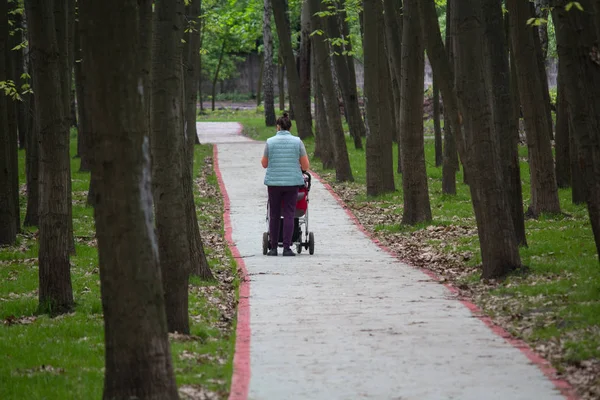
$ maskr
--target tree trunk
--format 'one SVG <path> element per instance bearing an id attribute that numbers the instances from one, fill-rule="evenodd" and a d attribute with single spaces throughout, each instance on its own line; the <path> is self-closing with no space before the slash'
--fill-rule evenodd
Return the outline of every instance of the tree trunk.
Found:
<path id="1" fill-rule="evenodd" d="M 547 113 L 544 104 L 545 100 L 543 79 L 540 75 L 539 59 L 536 54 L 534 31 L 526 24 L 531 15 L 529 3 L 518 0 L 507 0 L 507 6 L 510 16 L 512 48 L 514 52 L 518 83 L 525 123 L 529 155 L 531 183 L 531 203 L 528 213 L 535 217 L 542 213 L 559 213 L 560 209 L 550 141 L 552 127 L 548 125 Z"/>
<path id="2" fill-rule="evenodd" d="M 185 109 L 184 135 L 187 146 L 192 148 L 192 154 L 191 163 L 193 166 L 193 148 L 195 143 L 197 134 L 196 121 L 198 96 L 197 95 L 197 90 L 199 83 L 199 68 L 200 37 L 198 30 L 198 22 L 200 18 L 201 10 L 201 0 L 192 0 L 186 7 L 186 11 L 189 21 L 188 31 L 185 35 L 184 55 Z"/>
<path id="3" fill-rule="evenodd" d="M 574 10 L 566 11 L 564 7 L 569 3 L 564 0 L 558 0 L 553 11 L 553 19 L 556 23 L 556 33 L 558 54 L 565 67 L 563 76 L 569 115 L 572 126 L 571 132 L 577 145 L 577 161 L 581 170 L 586 189 L 588 211 L 596 245 L 597 252 L 600 260 L 600 94 L 597 89 L 600 85 L 600 55 L 598 51 L 598 37 L 593 13 Z M 580 3 L 584 10 L 593 10 L 592 1 L 588 0 L 581 0 Z"/>
<path id="4" fill-rule="evenodd" d="M 394 170 L 392 154 L 392 133 L 394 129 L 391 123 L 390 114 L 394 112 L 390 108 L 387 87 L 390 83 L 388 79 L 389 75 L 389 65 L 385 51 L 385 42 L 383 14 L 382 4 L 378 1 L 366 1 L 364 5 L 364 28 L 365 92 L 367 137 L 366 150 L 366 165 L 367 173 L 366 177 L 367 195 L 374 196 L 395 190 L 393 174 Z"/>
<path id="5" fill-rule="evenodd" d="M 188 282 L 191 269 L 191 256 L 188 235 L 193 234 L 185 228 L 187 219 L 185 203 L 185 193 L 181 183 L 189 166 L 183 156 L 185 146 L 183 135 L 184 100 L 182 95 L 184 82 L 181 67 L 183 46 L 181 42 L 184 36 L 184 0 L 161 0 L 155 6 L 152 74 L 152 115 L 151 119 L 152 179 L 159 253 L 165 298 L 168 331 L 189 334 L 188 299 Z M 218 66 L 213 83 L 213 89 L 219 72 Z M 226 46 L 223 41 L 220 59 Z"/>
<path id="6" fill-rule="evenodd" d="M 333 148 L 336 176 L 337 182 L 353 181 L 352 170 L 351 170 L 341 118 L 330 66 L 329 49 L 326 39 L 322 37 L 316 37 L 313 43 L 313 50 L 315 53 L 316 66 L 315 73 L 318 74 L 320 85 L 322 90 L 324 106 L 326 111 L 327 124 L 329 129 L 329 134 Z M 319 0 L 308 0 L 311 17 L 311 27 L 312 31 L 323 30 L 320 17 L 316 15 L 320 10 L 320 5 Z"/>
<path id="7" fill-rule="evenodd" d="M 97 194 L 95 202 L 95 215 L 98 243 L 101 288 L 105 326 L 105 381 L 103 398 L 122 400 L 136 398 L 169 400 L 178 398 L 168 339 L 157 240 L 154 234 L 151 185 L 149 129 L 145 103 L 149 100 L 147 91 L 140 93 L 138 77 L 150 68 L 144 53 L 140 51 L 140 31 L 147 28 L 139 17 L 139 7 L 151 10 L 152 2 L 148 0 L 107 0 L 100 2 L 82 2 L 80 21 L 95 28 L 95 33 L 84 48 L 84 56 L 90 63 L 90 75 L 94 77 L 90 89 L 94 92 L 92 108 L 95 125 L 94 134 L 99 139 L 93 141 L 96 157 L 92 167 L 97 183 Z M 137 20 L 141 23 L 130 23 Z"/>
<path id="8" fill-rule="evenodd" d="M 565 80 L 562 76 L 564 73 L 564 63 L 559 60 L 558 63 L 557 86 L 556 124 L 555 145 L 555 170 L 558 188 L 566 188 L 571 186 L 570 156 L 569 135 L 569 126 L 567 105 L 567 101 L 565 93 Z"/>
<path id="9" fill-rule="evenodd" d="M 459 112 L 458 100 L 454 84 L 454 72 L 450 62 L 451 48 L 447 53 L 444 47 L 442 40 L 434 2 L 433 0 L 419 1 L 419 6 L 422 26 L 428 29 L 423 29 L 428 58 L 431 64 L 434 78 L 439 85 L 442 95 L 444 103 L 444 109 L 449 119 L 444 123 L 450 125 L 451 131 L 463 165 L 466 158 L 464 143 L 462 132 L 462 117 Z M 447 179 L 451 177 L 453 166 L 458 172 L 458 162 L 454 163 L 455 159 L 455 155 L 449 153 L 448 162 Z M 452 36 L 455 29 L 451 22 L 450 27 Z M 450 11 L 453 12 L 452 8 L 454 3 L 448 7 Z M 465 177 L 467 173 L 465 169 L 464 173 Z"/>
<path id="10" fill-rule="evenodd" d="M 31 0 L 26 3 L 33 77 L 35 98 L 36 122 L 39 129 L 39 186 L 40 193 L 39 216 L 39 308 L 41 312 L 60 313 L 70 311 L 74 304 L 70 273 L 69 252 L 69 174 L 69 137 L 68 120 L 65 116 L 65 105 L 61 75 L 61 67 L 66 64 L 59 59 L 67 54 L 60 52 L 55 29 L 55 6 L 52 1 L 39 1 Z"/>
<path id="11" fill-rule="evenodd" d="M 26 141 L 26 170 L 27 202 L 26 213 L 24 221 L 24 226 L 38 226 L 39 222 L 39 132 L 39 128 L 37 124 L 37 119 L 35 116 L 34 95 L 30 94 L 27 100 L 28 125 Z M 31 79 L 33 82 L 33 73 L 31 70 L 31 63 L 29 63 Z"/>
<path id="12" fill-rule="evenodd" d="M 518 126 L 513 118 L 509 118 L 512 112 L 510 84 L 510 68 L 508 62 L 508 50 L 504 30 L 504 24 L 501 3 L 497 0 L 481 0 L 485 22 L 485 39 L 484 43 L 488 84 L 491 89 L 491 100 L 494 128 L 497 140 L 502 176 L 503 186 L 506 192 L 515 234 L 518 245 L 527 246 L 525 231 L 522 191 L 518 153 Z"/>
<path id="13" fill-rule="evenodd" d="M 286 111 L 285 110 L 285 68 L 280 54 L 278 60 L 278 78 L 279 100 L 279 108 L 280 112 Z M 279 52 L 281 53 L 281 49 Z"/>
<path id="14" fill-rule="evenodd" d="M 23 21 L 23 15 L 17 12 L 12 15 L 14 20 L 13 30 L 12 42 L 8 51 L 10 51 L 13 57 L 14 67 L 14 71 L 13 73 L 15 84 L 19 89 L 24 84 L 28 81 L 22 78 L 25 71 L 24 68 L 24 49 L 15 50 L 11 50 L 16 46 L 21 44 L 24 40 L 23 32 L 25 28 Z M 16 103 L 17 110 L 18 144 L 20 149 L 24 149 L 25 147 L 27 132 L 25 101 L 20 101 Z M 13 7 L 17 7 L 17 2 L 13 2 Z"/>
<path id="15" fill-rule="evenodd" d="M 263 86 L 264 98 L 265 120 L 266 126 L 276 126 L 276 119 L 274 101 L 274 75 L 273 52 L 273 38 L 271 28 L 271 4 L 270 0 L 264 0 L 263 28 L 264 58 L 264 67 Z"/>
<path id="16" fill-rule="evenodd" d="M 457 85 L 462 113 L 465 117 L 465 126 L 464 135 L 466 148 L 468 152 L 466 162 L 469 173 L 469 181 L 478 230 L 483 266 L 482 278 L 487 279 L 502 277 L 521 265 L 518 247 L 502 179 L 502 169 L 499 158 L 498 147 L 498 139 L 494 132 L 494 122 L 488 96 L 491 89 L 485 78 L 486 70 L 484 55 L 485 26 L 481 3 L 477 0 L 454 0 L 453 13 L 456 23 L 456 31 Z"/>
<path id="17" fill-rule="evenodd" d="M 347 50 L 342 47 L 332 49 L 332 59 L 338 80 L 338 85 L 343 99 L 345 112 L 347 116 L 350 134 L 354 141 L 354 145 L 356 149 L 363 149 L 361 136 L 365 129 L 364 123 L 362 119 L 358 102 L 358 95 L 355 80 L 353 81 L 348 67 L 349 57 L 343 53 Z M 339 25 L 338 14 L 326 17 L 327 34 L 329 38 L 341 38 L 342 34 Z"/>
<path id="18" fill-rule="evenodd" d="M 570 163 L 572 194 L 572 204 L 585 204 L 588 196 L 583 174 L 582 168 L 580 164 L 578 155 L 579 151 L 575 136 L 573 132 L 574 127 L 569 116 L 569 137 Z"/>
<path id="19" fill-rule="evenodd" d="M 259 70 L 259 77 L 258 82 L 256 88 L 257 95 L 256 96 L 257 102 L 256 104 L 259 108 L 262 102 L 262 89 L 263 85 L 264 67 L 264 53 L 260 55 L 259 60 L 260 69 Z"/>
<path id="20" fill-rule="evenodd" d="M 14 177 L 18 172 L 14 169 L 13 160 L 16 156 L 16 149 L 15 144 L 17 137 L 13 137 L 12 133 L 9 129 L 8 114 L 8 105 L 14 101 L 9 97 L 0 92 L 0 245 L 14 244 L 16 241 L 16 237 L 18 229 L 16 215 L 19 203 L 15 204 Z M 10 50 L 9 45 L 8 4 L 7 0 L 0 0 L 0 55 L 2 55 L 0 62 L 0 81 L 8 81 L 8 64 L 5 57 Z"/>
<path id="21" fill-rule="evenodd" d="M 308 117 L 311 128 L 312 130 L 312 113 L 310 105 L 311 91 L 311 59 L 310 54 L 312 50 L 310 37 L 311 31 L 311 24 L 308 4 L 308 0 L 303 0 L 302 4 L 301 17 L 300 45 L 298 53 L 298 68 L 300 87 L 300 95 L 303 99 L 307 99 L 303 103 L 306 108 L 305 113 Z M 298 107 L 294 107 L 295 112 Z"/>
<path id="22" fill-rule="evenodd" d="M 443 160 L 442 135 L 440 117 L 440 107 L 439 88 L 434 77 L 432 84 L 433 88 L 433 111 L 434 133 L 435 160 L 435 166 L 438 167 L 442 166 Z"/>
<path id="23" fill-rule="evenodd" d="M 91 170 L 91 145 L 90 140 L 91 136 L 90 129 L 90 110 L 88 105 L 90 93 L 89 94 L 88 81 L 89 77 L 86 73 L 87 66 L 85 61 L 82 56 L 82 47 L 85 40 L 83 36 L 87 34 L 82 29 L 82 25 L 77 21 L 74 44 L 75 56 L 78 61 L 74 65 L 78 120 L 78 154 L 80 157 L 80 172 L 87 172 Z"/>
<path id="24" fill-rule="evenodd" d="M 290 108 L 293 108 L 299 137 L 303 140 L 312 136 L 312 118 L 310 114 L 310 98 L 302 95 L 299 76 L 297 71 L 291 43 L 291 34 L 288 20 L 286 18 L 286 5 L 285 0 L 271 0 L 272 7 L 277 30 L 282 57 L 285 64 L 287 75 L 288 88 L 290 100 Z"/>
<path id="25" fill-rule="evenodd" d="M 335 165 L 334 160 L 332 141 L 329 128 L 327 122 L 326 112 L 323 100 L 322 87 L 319 81 L 319 75 L 317 71 L 317 64 L 314 50 L 312 53 L 313 72 L 312 77 L 313 81 L 315 104 L 315 122 L 316 126 L 315 149 L 314 156 L 321 159 L 323 169 L 333 169 Z M 311 40 L 317 40 L 314 35 Z"/>
<path id="26" fill-rule="evenodd" d="M 216 70 L 213 78 L 212 85 L 212 99 L 211 110 L 215 112 L 215 109 L 216 87 L 223 58 L 225 50 L 226 44 L 226 39 L 223 39 L 218 62 Z"/>
<path id="27" fill-rule="evenodd" d="M 456 174 L 459 170 L 459 163 L 457 150 L 456 135 L 452 128 L 452 120 L 449 113 L 445 98 L 443 93 L 444 111 L 443 110 L 444 119 L 444 137 L 443 154 L 442 177 L 442 194 L 456 195 Z M 446 7 L 446 25 L 445 44 L 449 65 L 453 64 L 454 60 L 452 48 L 453 48 L 452 41 L 453 34 L 452 17 L 452 3 L 450 0 Z"/>
<path id="28" fill-rule="evenodd" d="M 432 217 L 429 199 L 427 178 L 424 153 L 423 118 L 424 57 L 423 38 L 419 13 L 419 0 L 408 0 L 404 2 L 401 89 L 401 139 L 404 203 L 402 223 L 410 225 L 430 221 Z"/>

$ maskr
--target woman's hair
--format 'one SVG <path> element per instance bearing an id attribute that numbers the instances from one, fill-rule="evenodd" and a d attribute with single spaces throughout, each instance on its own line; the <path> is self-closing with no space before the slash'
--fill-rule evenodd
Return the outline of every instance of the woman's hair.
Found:
<path id="1" fill-rule="evenodd" d="M 292 125 L 291 121 L 287 112 L 284 112 L 282 116 L 277 119 L 276 124 L 283 130 L 289 131 Z"/>

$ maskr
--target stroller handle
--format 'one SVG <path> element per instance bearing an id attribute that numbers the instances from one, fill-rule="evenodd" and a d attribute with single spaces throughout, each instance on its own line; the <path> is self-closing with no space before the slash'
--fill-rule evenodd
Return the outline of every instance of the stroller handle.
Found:
<path id="1" fill-rule="evenodd" d="M 302 170 L 303 178 L 304 176 L 306 185 L 308 191 L 310 191 L 311 185 L 312 176 L 307 172 L 309 171 Z"/>

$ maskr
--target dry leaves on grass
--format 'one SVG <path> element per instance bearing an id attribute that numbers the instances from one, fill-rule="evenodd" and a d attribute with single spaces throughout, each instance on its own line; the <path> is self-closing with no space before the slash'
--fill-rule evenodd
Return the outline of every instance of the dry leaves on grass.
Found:
<path id="1" fill-rule="evenodd" d="M 43 373 L 48 374 L 57 375 L 65 373 L 65 370 L 62 368 L 57 368 L 50 365 L 43 365 L 34 368 L 26 369 L 16 369 L 13 373 L 14 375 L 31 377 L 37 374 L 41 374 Z"/>
<path id="2" fill-rule="evenodd" d="M 222 399 L 227 397 L 227 393 L 221 393 L 208 390 L 198 385 L 185 385 L 179 388 L 179 393 L 182 400 L 217 400 Z"/>
<path id="3" fill-rule="evenodd" d="M 474 255 L 470 252 L 456 250 L 460 239 L 478 236 L 474 220 L 457 220 L 454 224 L 447 226 L 432 226 L 412 232 L 397 233 L 386 230 L 375 230 L 378 225 L 400 223 L 401 217 L 398 211 L 401 205 L 377 201 L 361 202 L 354 200 L 364 195 L 364 189 L 356 184 L 333 184 L 331 186 L 370 234 L 382 244 L 391 250 L 400 259 L 408 264 L 432 271 L 439 277 L 440 283 L 450 282 L 457 289 L 459 298 L 471 300 L 491 316 L 494 322 L 515 336 L 524 339 L 536 352 L 555 364 L 563 367 L 560 377 L 567 379 L 576 390 L 583 400 L 600 399 L 600 360 L 595 359 L 573 364 L 565 361 L 568 350 L 564 343 L 568 341 L 579 342 L 584 335 L 590 335 L 589 330 L 597 327 L 579 330 L 567 331 L 560 338 L 540 339 L 533 340 L 532 333 L 535 327 L 548 326 L 562 323 L 556 318 L 556 304 L 549 304 L 549 299 L 543 296 L 521 296 L 516 295 L 504 296 L 492 295 L 491 291 L 499 287 L 501 283 L 494 281 L 468 281 L 464 279 L 480 271 L 480 266 L 474 267 L 466 264 Z M 532 276 L 524 277 L 523 284 L 534 285 L 550 281 L 555 282 L 568 276 Z M 322 176 L 329 182 L 334 180 L 333 176 L 326 173 Z"/>

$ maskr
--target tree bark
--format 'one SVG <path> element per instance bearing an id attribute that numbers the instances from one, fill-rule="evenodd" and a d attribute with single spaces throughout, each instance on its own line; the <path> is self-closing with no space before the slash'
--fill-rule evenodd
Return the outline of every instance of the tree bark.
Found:
<path id="1" fill-rule="evenodd" d="M 350 73 L 349 64 L 353 59 L 347 55 L 348 50 L 342 45 L 338 48 L 332 49 L 332 59 L 338 80 L 338 85 L 343 99 L 345 112 L 347 116 L 350 134 L 354 141 L 354 145 L 355 149 L 363 149 L 361 137 L 364 135 L 365 127 L 361 114 L 358 102 L 358 96 L 355 75 Z M 343 36 L 340 27 L 341 17 L 336 11 L 336 15 L 327 16 L 326 21 L 327 33 L 330 38 L 342 38 L 349 41 L 349 37 Z"/>
<path id="2" fill-rule="evenodd" d="M 183 46 L 181 42 L 184 36 L 184 0 L 161 0 L 155 6 L 152 72 L 152 116 L 151 121 L 152 176 L 153 195 L 155 207 L 159 253 L 165 297 L 168 331 L 189 334 L 188 299 L 188 283 L 191 266 L 190 243 L 188 237 L 193 232 L 188 232 L 186 221 L 185 192 L 181 184 L 189 166 L 182 155 L 185 148 L 183 118 L 184 113 L 183 88 L 184 83 L 181 66 Z M 221 51 L 221 59 L 225 46 L 224 41 Z M 218 67 L 214 77 L 218 76 Z"/>
<path id="3" fill-rule="evenodd" d="M 378 0 L 372 1 L 364 1 L 364 42 L 365 92 L 367 137 L 366 142 L 366 183 L 368 196 L 375 196 L 395 190 L 393 175 L 394 169 L 392 155 L 392 134 L 393 128 L 390 123 L 390 110 L 385 86 L 390 84 L 385 79 L 387 75 L 384 71 L 389 69 L 389 65 L 385 51 L 384 42 L 385 44 L 383 13 L 382 5 Z"/>
<path id="4" fill-rule="evenodd" d="M 314 156 L 321 159 L 323 169 L 334 169 L 334 158 L 332 142 L 330 135 L 330 131 L 327 122 L 326 112 L 323 100 L 322 87 L 319 81 L 319 76 L 316 65 L 315 52 L 312 52 L 313 74 L 313 81 L 315 104 L 315 122 L 316 126 L 315 149 Z M 312 41 L 317 39 L 313 36 Z"/>
<path id="5" fill-rule="evenodd" d="M 564 73 L 564 63 L 559 60 L 558 63 L 557 86 L 556 126 L 555 141 L 555 170 L 558 188 L 566 188 L 571 186 L 570 156 L 569 135 L 570 137 L 567 104 L 567 100 L 565 94 L 565 80 L 562 76 Z"/>
<path id="6" fill-rule="evenodd" d="M 13 73 L 15 85 L 20 89 L 27 81 L 22 78 L 25 71 L 24 68 L 24 49 L 12 50 L 15 46 L 19 45 L 23 42 L 24 38 L 23 32 L 25 28 L 23 21 L 23 14 L 18 12 L 13 14 L 13 27 L 12 32 L 13 34 L 10 38 L 12 42 L 8 49 L 12 55 L 13 63 Z M 16 103 L 17 113 L 18 139 L 18 145 L 20 149 L 25 149 L 26 138 L 27 134 L 27 128 L 25 106 L 25 101 L 20 101 Z M 17 6 L 17 2 L 13 2 L 13 8 Z M 25 95 L 21 95 L 22 99 Z"/>
<path id="7" fill-rule="evenodd" d="M 192 147 L 192 154 L 191 163 L 193 166 L 193 148 L 197 134 L 196 121 L 198 96 L 197 95 L 197 90 L 199 83 L 199 64 L 200 38 L 198 28 L 201 11 L 201 0 L 193 0 L 186 6 L 187 22 L 188 26 L 185 28 L 189 31 L 185 35 L 184 55 L 185 109 L 184 133 L 186 145 Z"/>
<path id="8" fill-rule="evenodd" d="M 443 162 L 443 158 L 442 135 L 440 117 L 440 101 L 439 88 L 434 78 L 432 83 L 433 89 L 433 111 L 434 133 L 435 162 L 435 167 L 440 167 Z"/>
<path id="9" fill-rule="evenodd" d="M 144 75 L 149 66 L 141 49 L 140 32 L 146 28 L 139 16 L 141 6 L 151 10 L 151 2 L 134 0 L 107 0 L 100 2 L 82 2 L 80 19 L 87 27 L 94 26 L 94 34 L 90 36 L 89 46 L 84 46 L 84 56 L 89 62 L 92 79 L 94 134 L 99 139 L 93 140 L 96 157 L 92 165 L 92 174 L 96 177 L 97 193 L 95 201 L 95 215 L 98 243 L 101 288 L 105 326 L 105 380 L 103 396 L 104 400 L 140 398 L 156 400 L 178 398 L 168 339 L 160 267 L 158 261 L 159 252 L 152 219 L 153 212 L 151 188 L 150 143 L 146 103 L 149 99 L 147 91 L 140 92 L 139 76 Z"/>
<path id="10" fill-rule="evenodd" d="M 428 191 L 428 181 L 426 171 L 424 151 L 423 122 L 424 53 L 423 40 L 419 9 L 420 0 L 406 0 L 404 4 L 401 88 L 401 139 L 404 203 L 402 223 L 409 225 L 430 221 L 432 217 Z"/>
<path id="11" fill-rule="evenodd" d="M 444 139 L 443 154 L 442 177 L 442 194 L 456 195 L 456 174 L 459 169 L 459 165 L 457 149 L 456 136 L 452 128 L 452 124 L 445 97 L 446 94 L 442 96 L 444 103 Z M 452 3 L 450 0 L 446 7 L 446 24 L 445 47 L 447 54 L 449 65 L 453 65 L 454 60 L 452 48 L 453 48 L 452 41 L 453 34 L 452 17 Z"/>
<path id="12" fill-rule="evenodd" d="M 89 102 L 91 102 L 89 90 L 89 77 L 86 70 L 88 66 L 85 60 L 83 59 L 82 48 L 86 42 L 85 35 L 89 34 L 82 29 L 82 24 L 77 21 L 74 44 L 75 56 L 77 61 L 74 66 L 77 102 L 78 124 L 78 153 L 80 157 L 80 172 L 87 172 L 91 170 L 91 160 L 92 156 L 91 151 L 92 146 L 91 141 L 90 113 L 93 111 L 89 109 Z"/>
<path id="13" fill-rule="evenodd" d="M 18 229 L 17 223 L 18 203 L 15 205 L 15 198 L 19 195 L 14 193 L 14 176 L 18 173 L 14 168 L 13 159 L 17 157 L 16 153 L 17 151 L 16 144 L 17 138 L 9 128 L 8 113 L 8 106 L 14 101 L 3 93 L 0 93 L 0 245 L 10 245 L 15 243 Z M 9 45 L 8 4 L 7 0 L 0 0 L 0 55 L 2 55 L 0 62 L 0 81 L 6 81 L 9 79 L 8 68 L 8 64 L 6 56 L 10 50 Z"/>
<path id="14" fill-rule="evenodd" d="M 271 28 L 271 15 L 272 13 L 270 0 L 264 0 L 263 27 L 264 59 L 264 68 L 263 85 L 264 99 L 265 121 L 266 126 L 276 126 L 276 120 L 274 100 L 274 75 L 273 52 L 273 38 Z"/>
<path id="15" fill-rule="evenodd" d="M 508 118 L 512 112 L 510 84 L 510 68 L 508 62 L 508 49 L 504 32 L 504 24 L 501 3 L 497 0 L 482 0 L 481 3 L 485 20 L 485 39 L 484 46 L 488 73 L 486 78 L 491 89 L 491 100 L 494 128 L 497 139 L 503 184 L 506 194 L 517 242 L 521 246 L 527 246 L 524 219 L 522 191 L 518 153 L 518 126 L 513 118 Z"/>
<path id="16" fill-rule="evenodd" d="M 510 23 L 512 46 L 517 72 L 518 83 L 525 123 L 528 145 L 531 181 L 531 203 L 528 213 L 535 217 L 543 213 L 559 213 L 560 209 L 550 141 L 552 127 L 548 125 L 548 120 L 545 105 L 544 84 L 540 75 L 539 59 L 536 54 L 534 31 L 526 24 L 531 15 L 529 3 L 518 0 L 507 0 L 507 7 L 511 16 Z"/>
<path id="17" fill-rule="evenodd" d="M 483 266 L 482 278 L 487 279 L 502 277 L 521 265 L 516 238 L 505 192 L 503 188 L 502 171 L 498 150 L 498 139 L 494 132 L 494 122 L 488 96 L 491 89 L 486 81 L 486 67 L 484 57 L 485 24 L 481 3 L 477 0 L 455 0 L 453 13 L 456 23 L 457 88 L 459 93 L 461 112 L 465 117 L 465 146 L 468 151 L 466 162 L 468 167 L 471 193 L 477 223 Z"/>
<path id="18" fill-rule="evenodd" d="M 313 136 L 312 129 L 312 118 L 310 114 L 310 98 L 303 96 L 300 87 L 300 81 L 292 49 L 290 27 L 285 15 L 286 8 L 285 4 L 285 0 L 271 0 L 272 7 L 277 30 L 282 57 L 285 64 L 287 75 L 288 88 L 290 100 L 290 108 L 293 108 L 299 137 L 303 140 Z"/>
<path id="19" fill-rule="evenodd" d="M 557 43 L 558 54 L 565 67 L 563 76 L 570 119 L 573 128 L 571 132 L 574 136 L 577 148 L 577 161 L 581 170 L 587 194 L 587 206 L 598 255 L 600 261 L 600 94 L 597 89 L 600 85 L 600 54 L 598 48 L 599 37 L 595 26 L 594 14 L 584 10 L 593 10 L 592 1 L 588 0 L 579 1 L 585 12 L 576 10 L 566 11 L 565 7 L 568 2 L 564 0 L 557 0 L 553 9 L 553 19 L 556 23 Z"/>
<path id="20" fill-rule="evenodd" d="M 333 149 L 336 174 L 336 179 L 338 182 L 353 181 L 353 177 L 346 145 L 345 136 L 343 130 L 339 107 L 330 66 L 329 51 L 328 42 L 322 37 L 316 37 L 313 43 L 313 49 L 315 53 L 316 67 L 315 71 L 318 75 L 323 95 L 322 97 L 326 112 L 327 123 Z M 320 17 L 316 14 L 320 9 L 320 5 L 319 0 L 308 0 L 311 17 L 311 29 L 314 31 L 319 30 L 323 30 Z M 300 113 L 296 116 L 300 119 Z"/>
<path id="21" fill-rule="evenodd" d="M 52 1 L 31 0 L 26 3 L 33 77 L 35 98 L 36 123 L 39 128 L 40 149 L 39 147 L 39 183 L 40 196 L 39 213 L 39 308 L 41 312 L 60 313 L 70 311 L 74 304 L 70 273 L 69 250 L 69 207 L 69 137 L 68 120 L 65 116 L 65 106 L 61 73 L 61 67 L 66 64 L 60 60 L 67 55 L 60 51 L 56 35 L 54 5 Z"/>
<path id="22" fill-rule="evenodd" d="M 285 109 L 285 68 L 283 64 L 283 61 L 280 54 L 278 64 L 278 78 L 279 100 L 279 109 L 282 113 Z M 281 53 L 281 49 L 279 52 Z"/>
<path id="23" fill-rule="evenodd" d="M 308 4 L 308 0 L 303 0 L 302 4 L 301 17 L 300 44 L 298 54 L 298 69 L 300 88 L 300 95 L 302 99 L 305 99 L 302 104 L 306 107 L 305 113 L 308 118 L 312 131 L 312 113 L 310 105 L 311 91 L 311 61 L 310 54 L 312 50 L 310 37 L 311 31 L 311 24 Z M 298 107 L 294 107 L 295 112 Z"/>
<path id="24" fill-rule="evenodd" d="M 216 70 L 213 78 L 212 85 L 212 96 L 211 111 L 215 111 L 216 88 L 220 71 L 221 66 L 225 51 L 226 43 L 226 39 L 223 39 Z"/>
<path id="25" fill-rule="evenodd" d="M 424 30 L 425 45 L 430 62 L 433 70 L 434 78 L 439 85 L 443 99 L 445 112 L 449 118 L 444 123 L 450 125 L 451 130 L 455 144 L 463 164 L 465 159 L 465 149 L 462 131 L 462 117 L 459 112 L 458 100 L 455 87 L 455 78 L 449 55 L 452 53 L 450 47 L 447 52 L 442 41 L 439 25 L 435 8 L 435 4 L 433 0 L 425 0 L 419 2 L 419 9 L 421 17 L 421 25 L 428 28 Z M 458 162 L 455 163 L 455 155 L 449 153 L 448 157 L 447 178 L 451 177 L 453 166 L 455 171 L 458 171 Z M 452 34 L 455 28 L 451 22 L 450 27 Z M 449 10 L 453 12 L 452 8 L 455 3 L 451 3 Z M 466 177 L 467 172 L 465 169 L 464 173 Z M 451 40 L 453 47 L 455 43 Z"/>
<path id="26" fill-rule="evenodd" d="M 262 102 L 262 89 L 263 85 L 264 67 L 264 53 L 260 55 L 259 60 L 260 67 L 259 72 L 259 77 L 256 89 L 257 94 L 256 95 L 257 102 L 256 105 L 259 108 Z"/>
<path id="27" fill-rule="evenodd" d="M 28 118 L 29 120 L 26 141 L 26 172 L 27 200 L 26 213 L 24 221 L 24 226 L 38 226 L 39 224 L 39 133 L 39 129 L 35 115 L 34 95 L 30 94 L 27 101 L 27 109 L 29 114 Z M 31 63 L 29 63 L 30 69 L 31 80 L 33 83 L 33 73 L 31 70 Z M 31 85 L 35 88 L 35 83 Z"/>

